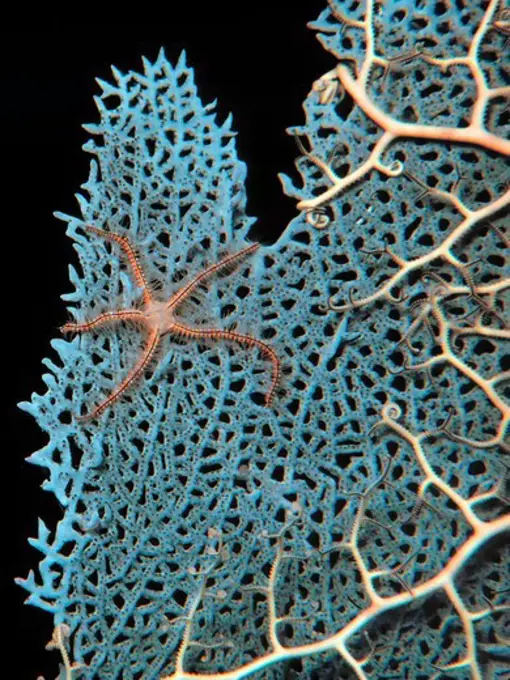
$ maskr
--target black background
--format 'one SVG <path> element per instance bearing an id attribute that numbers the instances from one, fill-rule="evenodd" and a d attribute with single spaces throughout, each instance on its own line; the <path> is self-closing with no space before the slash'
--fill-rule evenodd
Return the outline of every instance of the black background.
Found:
<path id="1" fill-rule="evenodd" d="M 123 25 L 102 23 L 102 6 L 95 6 L 95 23 L 80 22 L 63 24 L 57 16 L 46 15 L 40 25 L 26 30 L 24 21 L 8 23 L 0 33 L 3 96 L 1 134 L 3 233 L 1 252 L 3 299 L 3 366 L 7 372 L 4 389 L 6 424 L 2 465 L 1 602 L 3 606 L 2 673 L 11 666 L 9 677 L 53 680 L 57 674 L 59 654 L 43 650 L 52 632 L 52 616 L 34 607 L 22 606 L 27 594 L 12 581 L 36 568 L 41 555 L 27 544 L 27 537 L 37 535 L 37 517 L 41 517 L 52 530 L 62 514 L 56 498 L 39 488 L 47 471 L 25 463 L 24 458 L 47 442 L 33 419 L 15 406 L 34 392 L 44 393 L 42 358 L 54 356 L 49 344 L 67 317 L 60 295 L 71 290 L 67 268 L 76 255 L 64 233 L 65 224 L 53 217 L 53 210 L 79 215 L 75 194 L 87 177 L 90 156 L 81 149 L 88 137 L 80 124 L 99 120 L 92 96 L 100 92 L 94 77 L 110 80 L 110 63 L 124 71 L 141 69 L 141 54 L 153 61 L 162 45 L 173 64 L 184 47 L 188 64 L 194 67 L 200 96 L 205 103 L 218 98 L 219 122 L 232 111 L 239 157 L 248 164 L 248 214 L 259 218 L 254 234 L 263 241 L 273 241 L 296 213 L 295 201 L 283 196 L 276 172 L 294 173 L 293 162 L 298 153 L 294 140 L 285 133 L 285 128 L 305 121 L 301 105 L 314 80 L 334 66 L 334 58 L 323 50 L 305 23 L 315 19 L 326 5 L 325 0 L 238 2 L 170 2 L 172 13 L 139 6 L 135 15 L 141 23 Z M 145 17 L 155 23 L 142 23 Z"/>

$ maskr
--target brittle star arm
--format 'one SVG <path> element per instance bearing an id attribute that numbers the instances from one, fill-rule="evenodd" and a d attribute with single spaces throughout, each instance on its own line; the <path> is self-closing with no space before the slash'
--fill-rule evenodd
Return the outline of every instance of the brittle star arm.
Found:
<path id="1" fill-rule="evenodd" d="M 103 401 L 88 414 L 76 417 L 78 421 L 83 421 L 93 419 L 100 415 L 103 411 L 114 403 L 132 384 L 144 371 L 150 363 L 154 355 L 160 340 L 160 329 L 156 326 L 150 333 L 142 356 L 131 371 L 115 390 Z"/>
<path id="2" fill-rule="evenodd" d="M 140 263 L 138 254 L 127 238 L 116 234 L 99 229 L 91 225 L 87 225 L 85 229 L 96 234 L 104 239 L 112 241 L 118 244 L 125 254 L 131 267 L 136 284 L 142 290 L 143 300 L 146 305 L 152 303 L 152 296 L 150 291 L 150 287 Z"/>
<path id="3" fill-rule="evenodd" d="M 126 321 L 130 321 L 136 323 L 143 323 L 144 317 L 144 313 L 140 310 L 127 309 L 117 311 L 104 313 L 87 322 L 79 323 L 69 322 L 63 325 L 60 329 L 62 333 L 80 333 L 89 332 L 110 324 Z"/>
<path id="4" fill-rule="evenodd" d="M 178 304 L 184 301 L 196 288 L 199 285 L 216 273 L 226 269 L 234 264 L 243 257 L 258 249 L 259 244 L 255 243 L 245 248 L 238 252 L 225 257 L 217 263 L 209 267 L 195 277 L 185 286 L 174 295 L 168 302 L 167 309 L 173 309 Z"/>
<path id="5" fill-rule="evenodd" d="M 271 361 L 273 368 L 271 384 L 265 398 L 266 406 L 270 406 L 276 392 L 280 377 L 281 370 L 279 358 L 274 350 L 263 342 L 251 336 L 242 334 L 236 332 L 216 329 L 202 329 L 189 327 L 183 324 L 173 322 L 171 331 L 183 337 L 195 339 L 220 339 L 229 340 L 248 347 L 257 347 L 265 357 Z"/>

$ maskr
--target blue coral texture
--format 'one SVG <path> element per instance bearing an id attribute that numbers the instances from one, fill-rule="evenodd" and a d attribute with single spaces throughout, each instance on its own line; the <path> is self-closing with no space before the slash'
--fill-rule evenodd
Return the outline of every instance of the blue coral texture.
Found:
<path id="1" fill-rule="evenodd" d="M 146 341 L 143 329 L 129 323 L 108 325 L 52 341 L 52 358 L 45 360 L 47 392 L 21 404 L 47 435 L 47 444 L 27 460 L 48 470 L 44 485 L 60 502 L 63 517 L 54 528 L 40 520 L 38 536 L 28 540 L 43 554 L 37 569 L 17 582 L 29 592 L 28 602 L 51 613 L 56 631 L 50 647 L 61 651 L 61 680 L 293 680 L 503 679 L 510 665 L 510 513 L 510 331 L 509 327 L 510 79 L 508 52 L 510 9 L 503 2 L 344 1 L 330 0 L 311 27 L 337 66 L 314 82 L 304 103 L 305 121 L 287 130 L 298 142 L 294 176 L 281 176 L 282 190 L 296 200 L 297 214 L 273 245 L 262 245 L 227 269 L 208 277 L 178 312 L 185 323 L 198 330 L 215 329 L 256 339 L 278 356 L 277 388 L 270 404 L 266 403 L 276 367 L 260 346 L 224 337 L 163 337 L 157 355 L 123 394 L 94 418 L 79 418 L 110 395 L 137 364 Z M 92 157 L 89 176 L 78 197 L 80 215 L 57 214 L 74 243 L 78 266 L 68 268 L 73 291 L 64 295 L 72 321 L 81 324 L 108 311 L 140 308 L 142 292 L 119 244 L 93 233 L 86 225 L 129 240 L 157 300 L 165 301 L 222 258 L 251 246 L 248 234 L 256 219 L 246 215 L 246 165 L 238 159 L 231 118 L 218 123 L 214 103 L 202 104 L 184 53 L 173 66 L 162 51 L 154 63 L 144 58 L 141 73 L 113 71 L 112 82 L 99 81 L 99 122 L 85 126 L 91 138 L 84 148 Z"/>

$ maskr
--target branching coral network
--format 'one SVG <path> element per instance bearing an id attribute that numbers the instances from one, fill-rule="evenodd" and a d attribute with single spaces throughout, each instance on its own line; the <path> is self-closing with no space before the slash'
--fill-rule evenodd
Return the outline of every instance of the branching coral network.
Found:
<path id="1" fill-rule="evenodd" d="M 298 196 L 299 215 L 276 246 L 260 249 L 257 295 L 254 306 L 266 313 L 275 349 L 253 336 L 176 324 L 172 309 L 211 276 L 256 250 L 252 245 L 201 271 L 164 303 L 156 300 L 127 238 L 93 228 L 88 230 L 121 246 L 144 298 L 144 308 L 104 314 L 85 324 L 67 324 L 64 330 L 82 332 L 120 320 L 136 322 L 159 337 L 170 331 L 187 340 L 215 339 L 258 350 L 273 367 L 265 402 L 270 406 L 280 375 L 279 351 L 293 366 L 294 412 L 285 401 L 252 414 L 237 392 L 222 413 L 222 428 L 233 436 L 223 446 L 217 413 L 186 405 L 174 420 L 184 428 L 184 436 L 170 419 L 170 403 L 179 401 L 175 384 L 153 432 L 169 427 L 160 447 L 136 445 L 126 458 L 137 471 L 113 498 L 109 512 L 120 506 L 133 516 L 135 550 L 119 553 L 119 565 L 137 563 L 140 522 L 148 522 L 138 571 L 129 572 L 135 593 L 128 607 L 140 618 L 133 630 L 109 625 L 110 618 L 125 616 L 127 573 L 101 572 L 104 581 L 95 587 L 93 566 L 87 574 L 86 598 L 96 597 L 94 617 L 83 615 L 74 628 L 58 624 L 48 648 L 60 650 L 66 680 L 119 674 L 118 660 L 143 659 L 131 676 L 173 680 L 233 680 L 273 678 L 287 662 L 305 662 L 293 677 L 322 679 L 322 660 L 335 663 L 333 678 L 437 678 L 487 679 L 487 648 L 508 649 L 509 598 L 496 558 L 485 581 L 478 571 L 490 550 L 500 550 L 510 532 L 508 443 L 510 420 L 507 386 L 510 374 L 501 349 L 510 339 L 507 308 L 510 278 L 500 264 L 491 271 L 485 260 L 487 248 L 499 263 L 510 244 L 504 219 L 510 209 L 510 188 L 505 180 L 479 200 L 460 188 L 463 168 L 456 167 L 457 181 L 430 183 L 408 159 L 388 161 L 384 154 L 399 143 L 473 149 L 499 161 L 510 156 L 510 141 L 487 127 L 490 105 L 510 97 L 510 87 L 493 85 L 479 59 L 489 32 L 508 37 L 509 14 L 497 0 L 489 0 L 479 12 L 465 56 L 436 56 L 425 44 L 393 57 L 379 54 L 381 2 L 366 0 L 364 5 L 330 0 L 321 21 L 326 31 L 359 34 L 357 59 L 349 52 L 335 68 L 316 81 L 306 103 L 309 150 L 299 141 L 305 189 Z M 375 71 L 383 91 L 390 73 L 411 63 L 442 75 L 461 66 L 475 92 L 466 125 L 436 125 L 432 119 L 403 122 L 371 93 Z M 344 133 L 336 107 L 349 95 L 355 120 L 345 121 L 346 138 L 361 128 L 360 139 L 347 139 L 348 168 L 343 175 L 327 156 L 330 133 Z M 393 240 L 386 240 L 371 197 L 384 188 L 390 211 L 411 223 L 422 210 L 424 243 L 390 220 Z M 122 395 L 146 365 L 140 362 L 111 396 L 84 417 L 94 418 L 114 402 L 122 414 Z M 339 464 L 337 428 L 362 441 L 357 460 Z M 339 350 L 340 337 L 359 338 L 365 331 L 365 352 Z M 137 465 L 141 458 L 150 465 L 164 461 L 165 472 L 144 478 Z M 84 572 L 102 553 L 87 534 Z M 102 471 L 92 469 L 94 502 L 103 503 Z M 368 211 L 368 216 L 336 225 L 325 210 L 337 215 Z M 104 534 L 119 548 L 114 520 Z M 71 662 L 71 634 L 78 638 L 76 664 Z M 361 197 L 358 205 L 341 201 L 350 191 Z M 482 359 L 473 348 L 477 342 L 491 348 Z M 193 394 L 198 382 L 185 378 L 186 396 Z M 270 476 L 276 504 L 264 497 Z M 431 608 L 440 622 L 427 628 Z M 198 467 L 184 466 L 185 451 Z M 303 300 L 294 325 L 288 319 Z M 106 597 L 109 582 L 121 589 Z M 391 626 L 401 615 L 411 624 Z M 157 499 L 152 507 L 143 505 L 151 494 Z M 485 155 L 475 168 L 487 170 Z M 156 590 L 147 596 L 144 579 Z M 395 27 L 387 17 L 385 27 L 390 34 Z M 474 405 L 464 410 L 466 392 Z M 153 349 L 147 344 L 144 356 L 149 360 Z M 428 376 L 427 388 L 415 385 Z M 288 578 L 294 566 L 298 581 Z M 469 577 L 479 579 L 470 591 Z M 249 289 L 239 286 L 241 300 Z M 154 537 L 158 544 L 148 559 Z"/>
<path id="2" fill-rule="evenodd" d="M 473 612 L 464 604 L 454 581 L 467 562 L 488 542 L 510 529 L 510 520 L 508 516 L 489 521 L 482 521 L 475 512 L 476 506 L 494 498 L 500 498 L 501 483 L 497 482 L 492 490 L 466 499 L 449 486 L 434 470 L 427 458 L 425 446 L 427 439 L 438 434 L 430 431 L 415 436 L 400 422 L 402 413 L 398 405 L 389 403 L 382 409 L 381 421 L 372 429 L 387 428 L 410 445 L 423 474 L 418 495 L 423 502 L 428 487 L 434 486 L 449 499 L 462 514 L 472 529 L 471 536 L 453 556 L 448 565 L 432 578 L 412 589 L 404 583 L 403 593 L 389 597 L 380 597 L 373 582 L 389 573 L 403 582 L 399 574 L 405 564 L 398 565 L 391 570 L 369 569 L 359 546 L 359 529 L 366 519 L 367 500 L 380 486 L 385 484 L 390 463 L 385 465 L 380 476 L 369 485 L 363 494 L 352 494 L 358 502 L 355 520 L 348 540 L 334 548 L 351 554 L 359 570 L 370 604 L 345 627 L 331 638 L 316 643 L 288 648 L 281 644 L 276 627 L 286 619 L 277 618 L 275 601 L 277 597 L 276 584 L 277 572 L 283 560 L 292 558 L 292 554 L 285 551 L 285 530 L 275 538 L 276 556 L 272 565 L 266 587 L 257 589 L 265 593 L 270 618 L 269 633 L 272 649 L 270 654 L 234 671 L 214 674 L 214 678 L 228 680 L 243 678 L 268 665 L 279 661 L 336 650 L 360 680 L 369 678 L 363 668 L 372 658 L 374 649 L 362 658 L 355 658 L 348 649 L 347 642 L 381 614 L 429 597 L 440 591 L 446 593 L 462 623 L 467 642 L 467 651 L 464 657 L 449 665 L 437 669 L 433 677 L 438 677 L 444 672 L 467 667 L 475 680 L 484 680 L 477 658 L 477 645 L 474 624 L 486 617 L 510 611 L 510 604 L 494 605 L 489 602 L 486 607 Z M 184 672 L 182 660 L 190 639 L 192 612 L 187 620 L 176 671 L 164 680 L 203 680 L 212 676 Z"/>
<path id="3" fill-rule="evenodd" d="M 375 2 L 367 0 L 364 20 L 353 20 L 343 15 L 330 3 L 331 13 L 340 23 L 365 32 L 366 58 L 354 77 L 343 63 L 317 81 L 313 89 L 322 104 L 331 103 L 344 89 L 355 103 L 383 132 L 366 161 L 343 177 L 339 177 L 329 165 L 298 143 L 303 153 L 330 181 L 332 187 L 312 198 L 301 199 L 298 204 L 310 224 L 318 229 L 326 229 L 329 223 L 323 208 L 374 170 L 390 178 L 403 175 L 421 190 L 416 201 L 425 199 L 453 206 L 460 216 L 460 222 L 435 246 L 419 257 L 403 258 L 388 247 L 364 252 L 367 257 L 389 258 L 394 264 L 394 272 L 371 294 L 357 298 L 352 287 L 344 304 L 337 304 L 333 295 L 325 311 L 345 313 L 368 308 L 380 300 L 403 306 L 406 301 L 405 284 L 411 274 L 417 274 L 426 285 L 427 294 L 412 305 L 418 310 L 400 344 L 405 344 L 414 357 L 422 352 L 413 342 L 414 335 L 425 326 L 439 349 L 422 361 L 405 363 L 400 372 L 429 371 L 436 366 L 447 364 L 482 390 L 488 401 L 501 415 L 497 431 L 491 438 L 476 439 L 455 434 L 451 427 L 453 408 L 437 429 L 414 433 L 405 423 L 405 416 L 400 406 L 390 402 L 382 408 L 380 421 L 372 428 L 371 437 L 376 438 L 385 429 L 410 447 L 422 476 L 417 491 L 416 509 L 431 504 L 426 495 L 433 489 L 442 496 L 462 515 L 469 529 L 469 537 L 437 574 L 416 586 L 406 583 L 404 573 L 415 554 L 390 569 L 369 566 L 359 540 L 360 530 L 364 522 L 378 522 L 367 514 L 368 501 L 378 489 L 389 483 L 388 474 L 392 461 L 383 464 L 380 476 L 368 484 L 364 493 L 344 491 L 343 495 L 357 505 L 354 522 L 348 538 L 332 548 L 354 560 L 369 602 L 351 621 L 334 635 L 318 642 L 290 647 L 283 645 L 277 630 L 283 619 L 277 615 L 277 574 L 284 561 L 293 559 L 292 551 L 285 550 L 285 530 L 274 539 L 276 555 L 265 588 L 258 588 L 267 599 L 271 650 L 267 655 L 232 671 L 214 674 L 214 678 L 229 680 L 244 678 L 273 663 L 335 650 L 358 678 L 365 680 L 372 676 L 367 670 L 377 652 L 365 631 L 370 623 L 383 614 L 427 599 L 440 592 L 446 596 L 461 623 L 465 641 L 465 653 L 451 663 L 430 667 L 431 677 L 439 678 L 446 673 L 465 669 L 474 680 L 484 679 L 475 624 L 486 618 L 499 616 L 510 611 L 510 604 L 487 602 L 487 606 L 473 610 L 464 602 L 456 580 L 469 561 L 494 539 L 510 531 L 510 516 L 505 514 L 489 520 L 481 518 L 477 509 L 494 500 L 508 507 L 504 479 L 496 480 L 492 488 L 466 497 L 449 484 L 429 458 L 426 447 L 433 439 L 446 438 L 461 446 L 489 452 L 495 448 L 508 452 L 510 409 L 499 388 L 510 379 L 508 369 L 487 377 L 482 375 L 455 351 L 460 338 L 468 336 L 507 341 L 510 335 L 502 298 L 510 287 L 510 277 L 486 283 L 474 283 L 470 270 L 473 264 L 455 254 L 455 248 L 472 232 L 483 227 L 493 231 L 504 247 L 509 248 L 508 237 L 492 222 L 495 217 L 504 213 L 510 204 L 510 189 L 482 207 L 470 208 L 457 193 L 458 182 L 452 183 L 448 191 L 430 187 L 407 171 L 403 163 L 384 164 L 382 157 L 391 144 L 400 138 L 475 145 L 505 156 L 510 155 L 510 141 L 487 131 L 484 127 L 486 108 L 491 99 L 510 96 L 510 87 L 490 88 L 477 60 L 481 42 L 490 27 L 505 28 L 505 16 L 496 0 L 490 2 L 476 31 L 467 56 L 441 60 L 418 50 L 407 56 L 407 61 L 418 60 L 443 69 L 462 64 L 470 69 L 477 91 L 469 125 L 463 128 L 404 123 L 382 111 L 367 93 L 367 84 L 374 66 L 391 69 L 391 61 L 376 54 L 373 24 Z M 185 672 L 182 660 L 191 638 L 191 614 L 183 638 L 176 670 L 164 680 L 204 680 L 208 676 Z M 446 312 L 447 304 L 459 297 L 475 302 L 475 312 L 453 320 Z M 402 585 L 401 592 L 392 596 L 381 596 L 376 585 L 383 576 L 390 576 Z M 431 265 L 442 260 L 459 274 L 462 283 L 452 283 L 431 270 Z M 356 635 L 365 633 L 369 652 L 359 658 L 348 645 Z M 509 642 L 504 635 L 497 633 L 496 638 L 503 646 Z"/>
<path id="4" fill-rule="evenodd" d="M 476 85 L 476 100 L 473 104 L 469 126 L 461 128 L 441 127 L 423 124 L 403 123 L 383 112 L 367 93 L 369 78 L 376 65 L 388 70 L 392 61 L 376 54 L 374 30 L 374 0 L 367 0 L 364 20 L 352 20 L 336 10 L 333 2 L 328 3 L 332 14 L 341 24 L 364 32 L 366 55 L 359 72 L 354 77 L 342 63 L 318 80 L 312 89 L 319 94 L 321 103 L 330 102 L 342 88 L 351 96 L 354 102 L 383 132 L 366 161 L 343 177 L 338 177 L 328 164 L 307 151 L 305 156 L 320 169 L 333 185 L 328 190 L 312 198 L 300 200 L 297 207 L 307 214 L 309 223 L 319 229 L 326 228 L 329 222 L 324 215 L 324 207 L 342 192 L 375 170 L 389 177 L 404 175 L 422 188 L 418 201 L 429 195 L 433 201 L 452 204 L 462 218 L 459 224 L 436 246 L 420 257 L 406 259 L 393 253 L 387 246 L 379 251 L 364 251 L 370 254 L 386 254 L 397 266 L 397 271 L 370 295 L 356 299 L 352 287 L 348 293 L 348 303 L 336 304 L 333 296 L 329 301 L 329 309 L 340 312 L 367 307 L 376 301 L 385 299 L 397 303 L 403 302 L 402 287 L 410 273 L 426 271 L 428 266 L 441 259 L 457 270 L 465 282 L 464 286 L 454 286 L 439 277 L 420 313 L 409 329 L 406 337 L 411 337 L 418 325 L 432 315 L 437 322 L 441 352 L 421 363 L 406 367 L 418 370 L 447 362 L 482 389 L 489 400 L 502 414 L 497 434 L 492 439 L 477 442 L 459 437 L 454 439 L 486 449 L 500 444 L 508 451 L 508 427 L 510 419 L 510 407 L 498 394 L 496 386 L 509 380 L 509 372 L 505 370 L 488 378 L 483 378 L 456 355 L 452 346 L 452 338 L 467 334 L 510 340 L 508 324 L 497 312 L 495 299 L 510 288 L 510 276 L 489 284 L 474 285 L 469 269 L 473 262 L 464 262 L 452 251 L 469 233 L 485 225 L 495 230 L 507 249 L 510 240 L 491 223 L 491 218 L 506 211 L 510 203 L 510 187 L 495 200 L 477 209 L 470 209 L 455 192 L 458 182 L 454 182 L 448 191 L 430 187 L 408 172 L 399 160 L 387 166 L 381 158 L 391 144 L 400 138 L 412 138 L 431 141 L 472 144 L 506 156 L 510 156 L 510 141 L 486 131 L 484 124 L 488 102 L 495 97 L 510 97 L 510 86 L 490 88 L 478 58 L 481 42 L 489 29 L 506 30 L 508 11 L 499 9 L 499 0 L 490 1 L 475 33 L 466 56 L 447 59 L 433 57 L 422 50 L 415 50 L 406 57 L 407 61 L 419 60 L 444 70 L 461 65 L 468 67 Z M 479 303 L 480 313 L 474 323 L 456 324 L 450 321 L 442 309 L 442 304 L 458 296 L 470 296 Z M 500 322 L 497 326 L 483 324 L 486 315 Z"/>
<path id="5" fill-rule="evenodd" d="M 475 337 L 502 341 L 510 341 L 510 331 L 503 298 L 510 287 L 510 277 L 503 277 L 489 283 L 474 283 L 470 270 L 474 263 L 455 255 L 454 249 L 470 234 L 479 229 L 493 230 L 503 247 L 508 249 L 510 243 L 507 235 L 492 222 L 493 218 L 507 214 L 510 203 L 510 189 L 482 207 L 470 208 L 456 193 L 458 182 L 453 182 L 448 191 L 432 187 L 410 173 L 399 160 L 389 165 L 381 159 L 391 144 L 400 139 L 468 144 L 506 156 L 510 156 L 510 140 L 486 131 L 484 124 L 488 102 L 497 97 L 510 97 L 510 86 L 490 88 L 478 60 L 481 43 L 488 31 L 494 29 L 504 34 L 508 32 L 508 10 L 501 9 L 498 0 L 489 2 L 465 57 L 435 58 L 420 48 L 394 59 L 397 63 L 420 61 L 444 70 L 462 65 L 470 70 L 477 89 L 468 127 L 458 128 L 401 122 L 383 111 L 370 97 L 367 86 L 375 65 L 381 67 L 385 75 L 393 66 L 393 60 L 376 55 L 374 28 L 375 1 L 367 0 L 363 20 L 355 20 L 340 13 L 334 1 L 329 2 L 331 15 L 343 26 L 364 32 L 366 56 L 359 69 L 353 58 L 355 75 L 342 63 L 316 81 L 312 89 L 323 106 L 329 104 L 346 92 L 370 120 L 377 124 L 382 133 L 364 162 L 340 178 L 329 163 L 298 144 L 304 156 L 320 170 L 331 186 L 313 197 L 300 199 L 297 207 L 305 213 L 309 224 L 321 231 L 331 226 L 324 208 L 375 170 L 388 178 L 403 176 L 422 189 L 416 201 L 429 197 L 430 202 L 453 205 L 462 219 L 437 245 L 421 256 L 410 258 L 399 256 L 387 246 L 376 250 L 361 250 L 365 255 L 394 263 L 392 272 L 372 293 L 356 298 L 355 288 L 350 288 L 345 302 L 337 304 L 338 294 L 333 295 L 324 311 L 343 313 L 370 308 L 374 303 L 386 301 L 402 307 L 408 298 L 404 288 L 411 274 L 428 284 L 426 296 L 409 306 L 419 310 L 399 344 L 405 344 L 412 355 L 420 355 L 421 349 L 413 345 L 413 337 L 422 326 L 427 328 L 436 346 L 434 353 L 418 363 L 406 361 L 400 373 L 428 370 L 445 363 L 483 391 L 488 401 L 500 414 L 499 426 L 492 437 L 480 440 L 455 434 L 450 427 L 454 410 L 450 410 L 441 427 L 415 435 L 402 423 L 403 413 L 399 405 L 390 402 L 384 406 L 377 427 L 388 429 L 411 446 L 423 475 L 417 494 L 424 503 L 426 490 L 433 486 L 456 506 L 471 528 L 471 535 L 442 571 L 425 584 L 394 597 L 380 598 L 373 586 L 373 579 L 382 573 L 368 569 L 357 547 L 357 530 L 364 517 L 365 496 L 361 496 L 356 522 L 349 542 L 342 547 L 352 550 L 372 605 L 335 637 L 323 644 L 333 644 L 359 678 L 368 678 L 363 669 L 369 658 L 358 660 L 348 653 L 345 643 L 353 633 L 382 611 L 432 593 L 436 588 L 444 590 L 462 622 L 467 648 L 466 654 L 453 663 L 437 669 L 434 678 L 454 669 L 468 668 L 471 677 L 481 680 L 484 676 L 478 661 L 475 622 L 498 611 L 509 611 L 509 604 L 470 611 L 456 589 L 455 578 L 470 557 L 477 553 L 485 542 L 510 531 L 510 516 L 506 514 L 492 521 L 481 520 L 475 509 L 495 497 L 508 507 L 502 480 L 495 482 L 493 489 L 464 498 L 439 476 L 427 458 L 426 443 L 433 438 L 444 437 L 464 446 L 489 452 L 495 447 L 508 454 L 510 407 L 501 389 L 510 379 L 510 372 L 505 368 L 490 376 L 483 376 L 456 352 L 460 337 Z M 474 301 L 475 311 L 456 319 L 449 318 L 447 304 L 458 298 Z M 464 285 L 454 284 L 431 270 L 431 265 L 441 260 L 457 271 Z M 384 482 L 385 473 L 367 489 L 367 495 Z M 506 646 L 509 640 L 499 635 L 499 641 Z"/>
<path id="6" fill-rule="evenodd" d="M 315 82 L 313 89 L 319 93 L 321 103 L 326 103 L 336 96 L 340 87 L 345 89 L 359 108 L 380 127 L 383 133 L 364 163 L 344 177 L 338 177 L 326 162 L 310 154 L 310 158 L 330 180 L 332 185 L 327 191 L 313 198 L 301 200 L 297 207 L 309 214 L 311 223 L 315 223 L 317 209 L 331 201 L 336 196 L 374 170 L 390 177 L 398 176 L 405 170 L 399 161 L 388 166 L 381 160 L 384 153 L 392 143 L 401 138 L 409 138 L 473 144 L 510 156 L 510 141 L 489 132 L 483 127 L 488 102 L 495 97 L 510 97 L 510 86 L 494 88 L 489 87 L 485 76 L 478 63 L 480 44 L 487 31 L 497 22 L 499 0 L 491 0 L 476 32 L 466 56 L 452 59 L 440 59 L 431 57 L 421 50 L 415 50 L 407 59 L 418 60 L 447 69 L 453 66 L 465 65 L 470 69 L 476 86 L 476 101 L 472 109 L 469 126 L 462 128 L 444 127 L 400 122 L 380 109 L 367 93 L 368 82 L 375 65 L 390 69 L 391 60 L 375 54 L 374 21 L 374 0 L 367 0 L 364 21 L 351 20 L 334 9 L 334 16 L 344 24 L 363 31 L 366 43 L 366 55 L 358 74 L 354 77 L 345 65 L 340 64 Z M 508 193 L 503 205 L 507 205 L 510 200 Z"/>
<path id="7" fill-rule="evenodd" d="M 456 436 L 456 440 L 484 448 L 502 445 L 508 450 L 508 427 L 510 419 L 510 407 L 498 394 L 496 386 L 510 378 L 509 371 L 503 371 L 489 378 L 482 377 L 455 353 L 453 345 L 454 338 L 463 335 L 474 335 L 510 340 L 510 330 L 496 310 L 495 303 L 497 296 L 510 288 L 510 277 L 485 285 L 473 285 L 467 266 L 450 250 L 466 233 L 510 204 L 510 191 L 487 206 L 475 211 L 469 210 L 453 193 L 427 189 L 440 200 L 450 200 L 464 218 L 442 243 L 421 257 L 409 260 L 397 256 L 387 247 L 383 252 L 397 264 L 399 270 L 371 295 L 355 300 L 351 289 L 349 303 L 335 306 L 334 300 L 330 299 L 329 308 L 334 311 L 341 312 L 364 307 L 384 298 L 397 303 L 402 303 L 401 295 L 392 293 L 412 271 L 422 271 L 432 262 L 442 258 L 456 268 L 467 283 L 463 286 L 454 286 L 438 277 L 428 276 L 433 282 L 433 286 L 418 316 L 412 323 L 406 335 L 407 339 L 411 338 L 421 322 L 426 322 L 431 315 L 437 323 L 441 352 L 419 364 L 407 365 L 407 369 L 417 370 L 430 368 L 435 365 L 447 362 L 483 390 L 487 398 L 501 413 L 501 421 L 497 435 L 491 439 L 478 442 Z M 480 311 L 474 322 L 466 321 L 460 325 L 449 320 L 441 305 L 458 296 L 471 296 L 479 302 Z M 482 323 L 486 316 L 499 322 L 498 326 Z M 508 246 L 508 241 L 501 233 L 501 237 Z"/>
<path id="8" fill-rule="evenodd" d="M 510 611 L 510 605 L 496 606 L 492 605 L 475 612 L 467 611 L 455 587 L 455 578 L 472 555 L 477 553 L 486 543 L 510 528 L 508 520 L 504 518 L 480 524 L 479 528 L 450 562 L 447 567 L 433 578 L 412 591 L 385 598 L 378 596 L 372 585 L 372 581 L 382 574 L 379 570 L 370 571 L 363 562 L 356 545 L 357 529 L 364 517 L 361 510 L 351 540 L 345 547 L 352 550 L 362 574 L 365 587 L 371 594 L 372 600 L 371 605 L 334 636 L 323 641 L 291 648 L 285 647 L 280 643 L 276 627 L 284 620 L 276 618 L 274 601 L 276 596 L 274 584 L 278 566 L 284 557 L 281 538 L 278 545 L 278 553 L 275 560 L 266 592 L 271 619 L 270 626 L 270 636 L 273 649 L 269 654 L 233 671 L 228 672 L 204 675 L 177 670 L 163 680 L 203 680 L 211 677 L 224 680 L 239 680 L 269 665 L 285 660 L 304 657 L 330 651 L 337 651 L 359 678 L 365 680 L 369 677 L 362 668 L 371 660 L 371 653 L 360 659 L 356 659 L 348 650 L 347 643 L 351 637 L 363 629 L 377 617 L 384 613 L 404 606 L 414 601 L 428 597 L 441 590 L 446 592 L 462 621 L 468 644 L 468 653 L 465 658 L 449 666 L 437 670 L 441 672 L 463 667 L 470 667 L 473 679 L 484 680 L 476 659 L 477 649 L 473 626 L 474 622 L 502 611 Z M 181 660 L 189 642 L 189 630 L 187 630 L 179 656 Z"/>

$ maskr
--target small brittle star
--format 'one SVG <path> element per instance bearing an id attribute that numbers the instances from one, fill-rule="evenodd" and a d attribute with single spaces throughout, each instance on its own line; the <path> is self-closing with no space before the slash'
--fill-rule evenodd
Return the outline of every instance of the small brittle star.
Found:
<path id="1" fill-rule="evenodd" d="M 129 373 L 108 397 L 87 414 L 76 418 L 81 421 L 95 418 L 112 405 L 126 392 L 150 364 L 163 337 L 169 334 L 189 340 L 202 340 L 216 339 L 230 341 L 250 348 L 255 346 L 272 364 L 272 377 L 270 387 L 265 397 L 265 406 L 270 406 L 276 392 L 281 371 L 279 358 L 273 349 L 263 342 L 251 336 L 228 330 L 189 326 L 177 319 L 175 315 L 176 309 L 192 295 L 196 288 L 216 273 L 230 269 L 240 260 L 257 249 L 260 244 L 254 244 L 227 256 L 202 271 L 165 301 L 155 299 L 154 290 L 148 282 L 136 251 L 126 237 L 87 225 L 86 230 L 119 245 L 128 260 L 136 285 L 142 290 L 142 308 L 123 309 L 104 313 L 85 323 L 66 323 L 60 330 L 64 333 L 83 333 L 93 331 L 104 326 L 124 322 L 132 323 L 146 331 L 147 339 L 141 356 Z"/>

